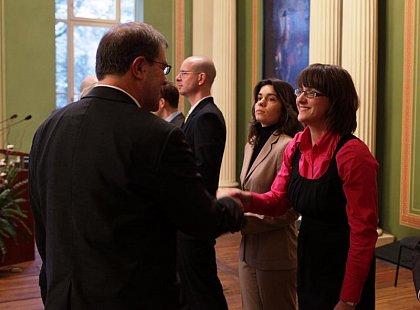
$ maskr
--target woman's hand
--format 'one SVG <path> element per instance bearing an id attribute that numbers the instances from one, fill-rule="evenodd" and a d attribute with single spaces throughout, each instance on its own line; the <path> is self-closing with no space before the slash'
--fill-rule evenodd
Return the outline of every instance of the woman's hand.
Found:
<path id="1" fill-rule="evenodd" d="M 348 304 L 340 300 L 334 308 L 334 310 L 354 310 L 355 308 L 355 306 L 348 305 Z"/>
<path id="2" fill-rule="evenodd" d="M 252 196 L 250 192 L 243 191 L 239 189 L 235 188 L 219 188 L 216 195 L 218 199 L 222 198 L 227 196 L 239 199 L 242 203 L 245 208 L 249 207 L 250 204 L 252 200 Z"/>
<path id="3" fill-rule="evenodd" d="M 300 214 L 301 213 L 299 213 L 292 208 L 290 208 L 290 210 L 289 208 L 285 214 L 286 217 L 292 220 L 296 220 L 295 221 L 299 218 Z"/>

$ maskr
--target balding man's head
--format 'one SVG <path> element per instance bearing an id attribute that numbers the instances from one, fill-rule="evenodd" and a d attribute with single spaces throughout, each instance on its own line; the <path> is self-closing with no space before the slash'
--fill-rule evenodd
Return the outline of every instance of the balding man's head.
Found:
<path id="1" fill-rule="evenodd" d="M 205 97 L 211 96 L 211 88 L 216 75 L 215 65 L 211 59 L 205 56 L 192 56 L 185 59 L 181 65 L 178 75 L 176 76 L 177 86 L 180 94 L 188 99 L 192 105 L 199 101 Z"/>
<path id="2" fill-rule="evenodd" d="M 82 98 L 84 96 L 96 85 L 98 81 L 96 77 L 97 76 L 89 75 L 85 77 L 85 79 L 81 82 L 80 89 L 80 98 Z"/>
<path id="3" fill-rule="evenodd" d="M 188 57 L 185 61 L 189 61 L 192 63 L 192 67 L 195 72 L 201 72 L 206 74 L 206 83 L 211 87 L 213 83 L 216 76 L 216 69 L 214 64 L 212 60 L 206 56 L 190 56 L 192 57 Z"/>

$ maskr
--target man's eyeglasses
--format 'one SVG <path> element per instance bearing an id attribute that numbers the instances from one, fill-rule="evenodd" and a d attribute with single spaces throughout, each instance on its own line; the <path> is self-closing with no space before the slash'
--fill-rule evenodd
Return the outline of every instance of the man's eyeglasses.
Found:
<path id="1" fill-rule="evenodd" d="M 306 98 L 313 98 L 318 97 L 325 96 L 325 95 L 315 91 L 311 90 L 303 90 L 299 88 L 298 88 L 294 90 L 295 95 L 298 97 L 303 93 L 304 94 Z"/>
<path id="2" fill-rule="evenodd" d="M 191 73 L 200 74 L 199 72 L 189 71 L 181 71 L 178 73 L 178 77 L 179 76 L 182 78 L 186 77 L 184 76 L 189 74 Z"/>
<path id="3" fill-rule="evenodd" d="M 166 63 L 164 63 L 152 60 L 147 60 L 150 62 L 156 63 L 162 65 L 161 69 L 163 70 L 164 75 L 168 75 L 170 73 L 172 66 Z"/>

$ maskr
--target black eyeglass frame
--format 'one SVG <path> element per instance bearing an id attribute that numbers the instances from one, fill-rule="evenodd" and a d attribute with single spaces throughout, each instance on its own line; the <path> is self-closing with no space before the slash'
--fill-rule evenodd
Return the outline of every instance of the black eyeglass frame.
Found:
<path id="1" fill-rule="evenodd" d="M 294 90 L 294 94 L 298 97 L 303 93 L 304 94 L 306 98 L 312 98 L 325 96 L 327 95 L 311 90 L 303 90 L 299 88 L 297 88 Z"/>

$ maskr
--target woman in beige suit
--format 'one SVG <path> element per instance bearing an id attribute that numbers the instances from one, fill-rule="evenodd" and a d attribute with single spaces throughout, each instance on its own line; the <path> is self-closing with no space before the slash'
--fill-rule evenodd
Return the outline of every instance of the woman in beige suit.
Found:
<path id="1" fill-rule="evenodd" d="M 239 275 L 243 310 L 296 309 L 296 248 L 297 244 L 295 222 L 298 214 L 293 211 L 281 217 L 272 217 L 255 214 L 247 213 L 247 224 L 242 230 L 242 237 L 240 249 Z M 261 193 L 269 191 L 272 183 L 281 166 L 284 149 L 293 136 L 302 129 L 302 125 L 298 122 L 293 88 L 286 82 L 275 79 L 261 80 L 254 88 L 254 103 L 252 107 L 252 119 L 247 143 L 245 147 L 243 164 L 240 179 L 243 190 Z"/>

